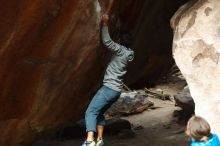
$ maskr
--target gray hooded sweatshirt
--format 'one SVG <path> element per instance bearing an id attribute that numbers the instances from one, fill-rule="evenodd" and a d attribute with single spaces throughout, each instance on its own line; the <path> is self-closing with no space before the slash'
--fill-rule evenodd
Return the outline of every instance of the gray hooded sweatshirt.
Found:
<path id="1" fill-rule="evenodd" d="M 123 87 L 123 75 L 125 75 L 127 71 L 127 66 L 129 62 L 133 60 L 134 56 L 134 51 L 119 44 L 114 42 L 110 37 L 107 26 L 104 26 L 103 25 L 101 35 L 102 33 L 102 41 L 106 48 L 108 48 L 111 52 L 112 50 L 112 55 L 111 60 L 108 65 L 106 69 L 106 70 L 103 82 L 104 85 L 116 91 L 121 92 L 121 91 Z"/>

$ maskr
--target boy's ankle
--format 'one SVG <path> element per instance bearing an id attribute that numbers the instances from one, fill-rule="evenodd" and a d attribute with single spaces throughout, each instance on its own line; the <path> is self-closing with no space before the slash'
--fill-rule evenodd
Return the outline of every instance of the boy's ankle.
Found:
<path id="1" fill-rule="evenodd" d="M 94 138 L 89 138 L 85 140 L 88 142 L 93 142 L 94 140 Z"/>
<path id="2" fill-rule="evenodd" d="M 98 137 L 97 140 L 98 141 L 103 140 L 103 138 L 102 137 Z"/>

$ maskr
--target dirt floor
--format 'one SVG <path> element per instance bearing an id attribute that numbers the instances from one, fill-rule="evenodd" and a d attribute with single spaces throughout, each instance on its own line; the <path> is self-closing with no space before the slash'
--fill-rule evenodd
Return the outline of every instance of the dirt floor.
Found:
<path id="1" fill-rule="evenodd" d="M 188 137 L 184 134 L 185 124 L 177 122 L 177 118 L 173 116 L 175 111 L 179 111 L 180 109 L 179 107 L 175 106 L 175 102 L 167 100 L 163 100 L 151 97 L 150 96 L 149 100 L 154 102 L 154 107 L 140 114 L 126 117 L 121 117 L 128 120 L 131 122 L 132 126 L 133 133 L 129 132 L 125 132 L 118 135 L 110 136 L 105 137 L 106 146 L 188 146 Z M 65 140 L 61 141 L 57 140 L 47 140 L 39 141 L 32 146 L 81 146 L 84 139 L 82 138 L 76 138 L 78 139 Z M 166 94 L 174 95 L 181 90 L 182 90 L 186 83 L 182 81 L 177 81 L 173 83 L 160 84 L 153 89 L 158 90 L 162 90 Z"/>

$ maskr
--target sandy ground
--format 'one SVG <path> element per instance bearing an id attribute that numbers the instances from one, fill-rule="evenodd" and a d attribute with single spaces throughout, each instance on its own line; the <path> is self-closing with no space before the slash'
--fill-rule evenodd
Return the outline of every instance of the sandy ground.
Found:
<path id="1" fill-rule="evenodd" d="M 149 100 L 154 102 L 154 108 L 146 111 L 140 114 L 127 117 L 121 117 L 130 121 L 132 125 L 134 134 L 126 134 L 123 136 L 118 135 L 110 136 L 105 137 L 106 146 L 188 146 L 188 137 L 184 134 L 185 124 L 179 124 L 175 121 L 177 121 L 173 115 L 174 111 L 181 109 L 176 106 L 174 102 L 168 100 L 164 101 L 156 98 L 150 98 Z M 83 142 L 83 138 L 79 139 L 74 139 L 66 141 L 51 140 L 43 141 L 39 141 L 33 145 L 35 146 L 81 146 L 82 142 Z M 180 91 L 184 86 L 184 82 L 179 82 L 175 83 L 171 83 L 164 85 L 160 85 L 154 88 L 158 89 L 162 89 L 166 93 L 173 95 Z"/>

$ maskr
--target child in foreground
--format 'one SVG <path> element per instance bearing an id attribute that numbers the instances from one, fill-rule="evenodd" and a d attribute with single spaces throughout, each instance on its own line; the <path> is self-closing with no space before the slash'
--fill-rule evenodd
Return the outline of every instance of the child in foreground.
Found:
<path id="1" fill-rule="evenodd" d="M 189 119 L 186 130 L 186 134 L 191 138 L 190 145 L 191 146 L 220 146 L 220 141 L 217 135 L 212 133 L 211 134 L 211 129 L 209 124 L 204 118 L 197 116 L 193 116 Z"/>

